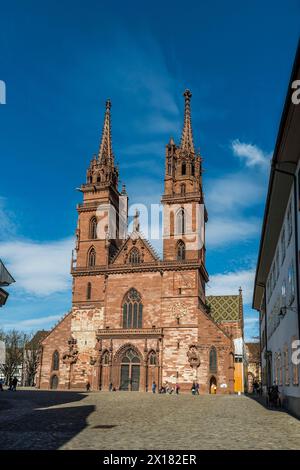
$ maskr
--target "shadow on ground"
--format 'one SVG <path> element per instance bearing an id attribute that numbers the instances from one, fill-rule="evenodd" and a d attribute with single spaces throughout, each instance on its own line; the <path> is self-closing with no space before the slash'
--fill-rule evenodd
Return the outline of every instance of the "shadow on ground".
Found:
<path id="1" fill-rule="evenodd" d="M 80 401 L 86 397 L 86 394 L 78 392 L 63 392 L 57 391 L 47 392 L 25 391 L 9 392 L 7 391 L 0 394 L 0 449 L 57 449 L 67 442 L 83 430 L 87 425 L 87 419 L 91 413 L 95 410 L 95 406 L 91 405 L 72 406 L 72 404 Z M 64 407 L 60 405 L 68 404 Z"/>

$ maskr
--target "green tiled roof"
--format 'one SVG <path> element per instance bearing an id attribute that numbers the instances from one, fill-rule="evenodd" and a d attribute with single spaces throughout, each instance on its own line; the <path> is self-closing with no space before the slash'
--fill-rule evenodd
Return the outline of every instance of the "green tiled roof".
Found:
<path id="1" fill-rule="evenodd" d="M 238 321 L 240 318 L 240 295 L 224 295 L 222 296 L 206 296 L 206 301 L 210 308 L 210 314 L 215 321 L 217 322 Z"/>

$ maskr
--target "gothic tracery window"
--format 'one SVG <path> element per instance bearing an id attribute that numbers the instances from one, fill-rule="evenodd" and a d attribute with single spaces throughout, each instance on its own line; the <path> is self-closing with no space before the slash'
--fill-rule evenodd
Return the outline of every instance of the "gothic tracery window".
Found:
<path id="1" fill-rule="evenodd" d="M 97 221 L 96 217 L 92 217 L 90 221 L 89 235 L 90 239 L 96 239 L 97 237 Z"/>
<path id="2" fill-rule="evenodd" d="M 155 366 L 157 363 L 156 353 L 153 350 L 149 355 L 149 365 Z"/>
<path id="3" fill-rule="evenodd" d="M 185 245 L 183 241 L 181 240 L 180 240 L 177 245 L 177 259 L 178 261 L 182 261 L 185 260 Z"/>
<path id="4" fill-rule="evenodd" d="M 59 370 L 59 353 L 56 349 L 56 351 L 54 351 L 52 358 L 52 370 L 57 371 Z"/>
<path id="5" fill-rule="evenodd" d="M 217 372 L 217 352 L 215 347 L 213 346 L 212 346 L 209 353 L 209 368 L 210 372 L 214 372 L 213 373 Z"/>
<path id="6" fill-rule="evenodd" d="M 123 303 L 123 318 L 122 322 L 123 324 L 123 328 L 142 328 L 143 312 L 143 306 L 142 302 L 141 297 L 137 290 L 132 287 L 125 296 Z"/>
<path id="7" fill-rule="evenodd" d="M 138 249 L 134 247 L 135 248 L 132 248 L 129 254 L 129 263 L 134 264 L 139 264 L 141 262 L 139 250 Z"/>
<path id="8" fill-rule="evenodd" d="M 88 255 L 88 266 L 91 267 L 95 266 L 96 262 L 96 253 L 94 248 L 92 247 L 89 252 Z"/>
<path id="9" fill-rule="evenodd" d="M 185 184 L 182 184 L 181 187 L 181 196 L 184 196 L 186 193 L 186 188 Z"/>

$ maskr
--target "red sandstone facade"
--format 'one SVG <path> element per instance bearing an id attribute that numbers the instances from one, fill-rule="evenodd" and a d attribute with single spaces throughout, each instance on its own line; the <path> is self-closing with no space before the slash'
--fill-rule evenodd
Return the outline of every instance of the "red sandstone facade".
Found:
<path id="1" fill-rule="evenodd" d="M 217 385 L 217 393 L 232 393 L 234 389 L 234 353 L 233 338 L 221 324 L 217 324 L 209 313 L 205 298 L 205 287 L 208 277 L 205 267 L 205 245 L 194 243 L 191 249 L 189 241 L 198 236 L 196 219 L 197 205 L 204 207 L 202 184 L 202 158 L 195 152 L 192 133 L 190 109 L 191 94 L 188 90 L 184 93 L 185 101 L 185 113 L 181 144 L 177 147 L 172 138 L 166 148 L 165 187 L 162 202 L 164 209 L 164 225 L 163 258 L 159 258 L 140 232 L 138 216 L 135 217 L 133 232 L 123 239 L 119 233 L 127 227 L 127 218 L 120 205 L 120 195 L 127 205 L 127 195 L 124 186 L 120 194 L 118 187 L 118 171 L 115 165 L 111 141 L 110 116 L 110 102 L 107 100 L 102 138 L 98 156 L 93 158 L 87 172 L 87 182 L 81 186 L 84 202 L 78 205 L 78 223 L 76 233 L 76 260 L 72 261 L 73 291 L 73 304 L 71 310 L 42 342 L 38 379 L 39 388 L 84 389 L 89 381 L 92 390 L 108 390 L 111 383 L 116 389 L 150 391 L 154 380 L 159 387 L 167 382 L 174 387 L 177 382 L 182 390 L 190 390 L 193 380 L 198 382 L 202 393 L 210 392 L 212 383 Z M 113 238 L 108 222 L 108 209 L 99 215 L 99 205 L 115 208 L 118 230 Z M 237 336 L 242 336 L 242 317 L 236 324 Z M 100 236 L 96 228 L 103 224 L 105 236 Z M 191 209 L 191 217 L 186 217 L 185 208 L 188 204 Z M 205 208 L 203 214 L 206 223 L 207 217 Z M 204 242 L 204 223 L 201 234 Z"/>

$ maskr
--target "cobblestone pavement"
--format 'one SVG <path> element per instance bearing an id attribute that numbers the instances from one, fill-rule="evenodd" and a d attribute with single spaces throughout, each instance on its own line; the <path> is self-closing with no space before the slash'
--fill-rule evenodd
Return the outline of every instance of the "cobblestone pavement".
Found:
<path id="1" fill-rule="evenodd" d="M 0 449 L 164 449 L 168 450 L 195 449 L 300 449 L 300 421 L 282 411 L 268 410 L 251 398 L 242 396 L 225 396 L 157 395 L 134 392 L 97 392 L 93 393 L 67 392 L 54 392 L 30 390 L 22 390 L 15 392 L 0 392 Z"/>

